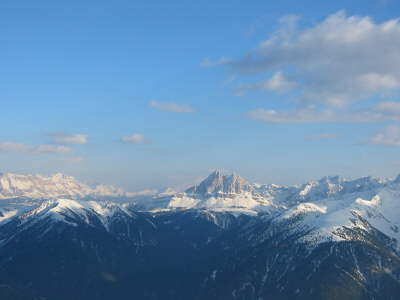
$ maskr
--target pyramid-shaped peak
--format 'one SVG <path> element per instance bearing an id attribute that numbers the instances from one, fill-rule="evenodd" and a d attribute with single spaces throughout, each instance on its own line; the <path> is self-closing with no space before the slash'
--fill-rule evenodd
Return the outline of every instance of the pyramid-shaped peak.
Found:
<path id="1" fill-rule="evenodd" d="M 340 176 L 336 175 L 332 175 L 334 176 L 326 176 L 320 179 L 319 182 L 319 183 L 324 184 L 330 183 L 331 184 L 338 184 L 342 182 L 343 180 Z"/>
<path id="2" fill-rule="evenodd" d="M 225 174 L 220 170 L 217 169 L 213 171 L 206 177 L 217 177 L 222 176 Z"/>
<path id="3" fill-rule="evenodd" d="M 322 177 L 322 180 L 337 181 L 341 179 L 342 178 L 338 175 L 330 175 Z"/>
<path id="4" fill-rule="evenodd" d="M 194 194 L 201 194 L 203 195 L 219 193 L 226 193 L 231 194 L 236 193 L 240 193 L 244 191 L 249 191 L 250 187 L 246 180 L 240 176 L 234 173 L 227 175 L 219 170 L 215 170 L 206 178 L 199 184 L 190 188 L 186 190 L 187 193 Z"/>
<path id="5" fill-rule="evenodd" d="M 66 175 L 62 173 L 58 173 L 60 172 L 54 174 L 49 177 L 50 178 L 54 180 L 65 180 L 69 179 L 67 180 L 75 179 L 74 177 Z"/>

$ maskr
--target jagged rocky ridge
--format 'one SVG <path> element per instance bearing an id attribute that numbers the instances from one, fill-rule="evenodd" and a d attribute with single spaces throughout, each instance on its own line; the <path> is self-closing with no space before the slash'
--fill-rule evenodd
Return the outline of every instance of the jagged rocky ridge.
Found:
<path id="1" fill-rule="evenodd" d="M 29 185 L 25 180 L 24 189 L 37 196 L 36 190 L 42 190 L 40 197 L 30 198 L 19 189 L 14 189 L 18 194 L 6 196 L 3 180 L 0 210 L 0 299 L 149 299 L 351 299 L 397 299 L 400 294 L 400 278 L 399 233 L 400 179 L 386 180 L 367 177 L 354 180 L 346 180 L 339 177 L 326 177 L 318 181 L 290 187 L 285 186 L 252 184 L 235 174 L 225 175 L 216 171 L 198 185 L 179 193 L 168 191 L 151 195 L 128 195 L 122 191 L 109 197 L 112 201 L 105 201 L 105 195 L 89 193 L 79 192 L 78 184 L 72 185 L 76 188 L 69 198 L 66 194 L 68 185 L 63 181 L 74 182 L 73 178 L 56 175 L 59 187 Z"/>

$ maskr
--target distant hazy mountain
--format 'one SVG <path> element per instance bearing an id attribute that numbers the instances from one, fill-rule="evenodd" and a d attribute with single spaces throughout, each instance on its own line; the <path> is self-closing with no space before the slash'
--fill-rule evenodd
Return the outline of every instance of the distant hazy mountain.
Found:
<path id="1" fill-rule="evenodd" d="M 91 186 L 81 183 L 73 177 L 64 175 L 59 173 L 52 176 L 34 175 L 24 175 L 8 173 L 2 174 L 0 172 L 0 199 L 17 198 L 45 199 L 61 197 L 83 198 L 86 197 L 121 197 L 125 196 L 125 192 L 122 189 L 111 186 L 103 185 L 97 185 Z"/>
<path id="2" fill-rule="evenodd" d="M 400 299 L 400 281 L 399 229 L 400 223 L 400 178 L 390 180 L 367 177 L 351 180 L 331 176 L 296 186 L 281 186 L 273 184 L 251 184 L 236 174 L 226 175 L 216 171 L 199 184 L 179 194 L 170 189 L 129 194 L 117 188 L 102 185 L 91 186 L 80 183 L 74 178 L 58 174 L 53 176 L 4 174 L 0 180 L 0 299 L 247 299 L 253 300 L 309 299 L 369 299 Z"/>

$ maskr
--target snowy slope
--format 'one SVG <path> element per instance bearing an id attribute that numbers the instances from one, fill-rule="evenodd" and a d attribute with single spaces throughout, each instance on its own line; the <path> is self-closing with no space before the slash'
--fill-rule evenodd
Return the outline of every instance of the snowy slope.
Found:
<path id="1" fill-rule="evenodd" d="M 343 234 L 342 228 L 358 228 L 364 230 L 371 230 L 370 225 L 390 237 L 399 240 L 400 215 L 400 177 L 393 180 L 365 177 L 353 180 L 349 180 L 338 177 L 325 177 L 320 180 L 294 186 L 281 186 L 273 184 L 252 184 L 235 174 L 226 175 L 216 170 L 197 185 L 179 193 L 169 189 L 159 192 L 151 191 L 140 193 L 125 193 L 120 189 L 103 185 L 91 186 L 78 182 L 75 178 L 59 174 L 52 176 L 5 174 L 0 177 L 0 216 L 0 225 L 7 223 L 16 218 L 23 220 L 48 217 L 56 221 L 77 225 L 72 220 L 78 218 L 83 222 L 90 223 L 93 216 L 106 228 L 115 215 L 133 217 L 132 211 L 147 211 L 152 212 L 184 210 L 202 210 L 218 212 L 227 212 L 231 214 L 266 215 L 275 222 L 293 220 L 295 230 L 306 229 L 311 232 L 306 238 L 313 240 L 341 240 L 349 238 Z M 103 199 L 118 200 L 118 204 L 111 201 L 98 201 Z"/>
<path id="2" fill-rule="evenodd" d="M 126 204 L 120 204 L 102 201 L 82 201 L 66 199 L 58 199 L 56 200 L 48 200 L 44 201 L 37 207 L 28 212 L 19 216 L 22 223 L 29 222 L 33 223 L 45 218 L 49 218 L 56 222 L 63 222 L 74 226 L 78 226 L 80 222 L 90 225 L 99 220 L 106 230 L 107 230 L 110 223 L 116 216 L 120 217 L 133 218 L 135 217 L 134 213 L 128 209 Z"/>
<path id="3" fill-rule="evenodd" d="M 341 198 L 330 198 L 322 199 L 311 202 L 303 202 L 291 207 L 278 218 L 283 219 L 292 219 L 296 217 L 300 217 L 300 223 L 307 228 L 313 230 L 312 238 L 318 237 L 324 240 L 344 240 L 350 238 L 341 231 L 341 227 L 353 228 L 357 228 L 368 231 L 370 226 L 390 237 L 400 241 L 400 216 L 398 212 L 400 211 L 400 184 L 396 183 L 389 183 L 385 187 L 365 192 L 355 192 L 342 195 Z M 368 223 L 363 223 L 364 219 Z"/>

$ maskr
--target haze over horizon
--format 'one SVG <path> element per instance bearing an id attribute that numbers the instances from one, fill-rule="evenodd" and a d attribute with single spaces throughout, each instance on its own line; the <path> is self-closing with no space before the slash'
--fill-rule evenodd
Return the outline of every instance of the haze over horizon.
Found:
<path id="1" fill-rule="evenodd" d="M 273 4 L 255 0 L 251 5 L 240 0 L 212 2 L 134 3 L 127 0 L 86 2 L 74 0 L 62 4 L 47 0 L 38 2 L 5 0 L 0 5 L 0 35 L 3 46 L 0 50 L 1 79 L 0 102 L 2 111 L 0 141 L 0 172 L 53 174 L 59 172 L 70 175 L 87 182 L 98 182 L 120 186 L 131 192 L 169 186 L 182 189 L 198 182 L 214 169 L 234 171 L 251 182 L 287 184 L 301 183 L 328 175 L 351 177 L 371 176 L 394 177 L 400 173 L 400 104 L 399 100 L 400 78 L 400 2 L 376 0 L 327 3 L 283 0 Z"/>

